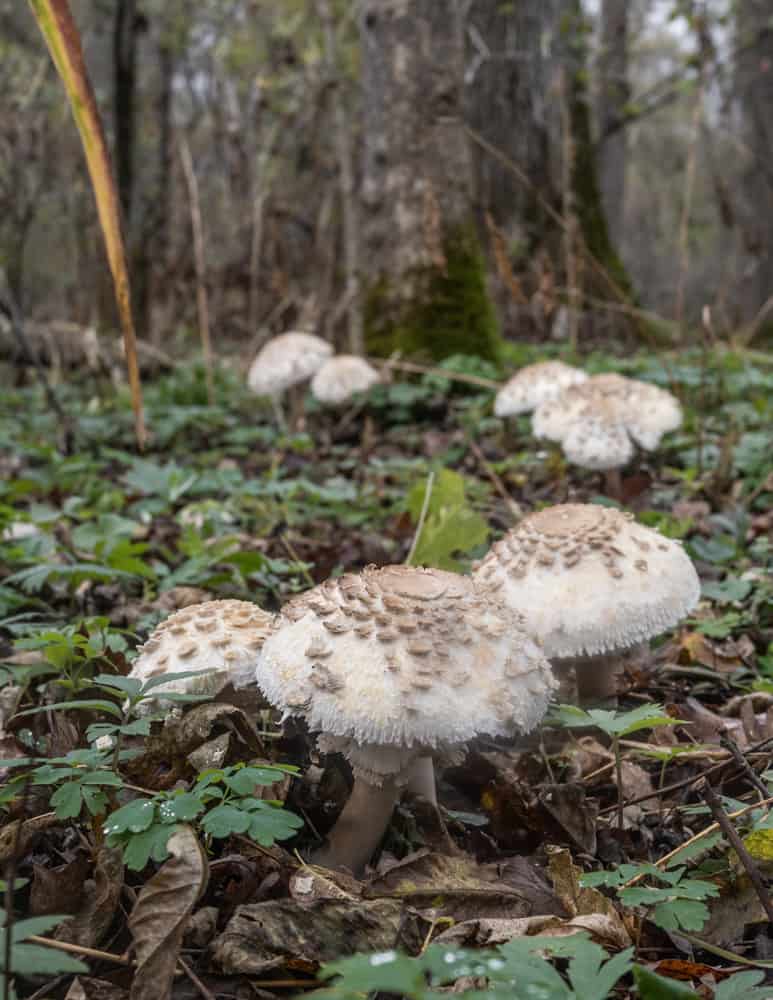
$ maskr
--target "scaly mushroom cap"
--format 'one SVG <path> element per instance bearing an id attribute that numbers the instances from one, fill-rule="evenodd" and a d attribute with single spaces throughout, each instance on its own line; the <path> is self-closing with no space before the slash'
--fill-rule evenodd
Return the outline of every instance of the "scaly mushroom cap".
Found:
<path id="1" fill-rule="evenodd" d="M 299 332 L 289 332 L 271 339 L 259 352 L 250 366 L 247 380 L 249 388 L 258 395 L 278 395 L 293 386 L 311 377 L 333 354 L 332 346 L 315 335 Z"/>
<path id="2" fill-rule="evenodd" d="M 526 366 L 511 377 L 497 394 L 494 406 L 494 412 L 496 416 L 504 417 L 534 410 L 539 405 L 558 396 L 565 388 L 584 382 L 587 378 L 586 372 L 559 361 L 548 361 Z"/>
<path id="3" fill-rule="evenodd" d="M 394 775 L 423 750 L 446 749 L 481 734 L 500 735 L 532 729 L 544 715 L 554 683 L 549 665 L 536 644 L 524 634 L 522 619 L 468 578 L 435 569 L 390 566 L 332 579 L 291 601 L 283 610 L 274 634 L 265 642 L 255 676 L 267 699 L 289 715 L 304 716 L 311 730 L 321 731 L 334 747 L 349 753 L 367 780 L 376 781 L 367 768 Z M 368 763 L 369 750 L 375 751 L 376 763 Z"/>
<path id="4" fill-rule="evenodd" d="M 129 676 L 144 682 L 162 674 L 169 674 L 169 682 L 154 688 L 154 696 L 163 703 L 164 692 L 216 695 L 229 683 L 238 689 L 254 683 L 254 664 L 265 640 L 269 634 L 275 617 L 252 603 L 238 600 L 213 600 L 190 606 L 174 613 L 158 625 L 144 645 L 140 649 Z M 214 672 L 198 677 L 175 680 L 175 673 L 208 669 Z M 150 700 L 141 702 L 142 711 L 150 711 L 152 706 Z"/>
<path id="5" fill-rule="evenodd" d="M 596 505 L 569 504 L 554 506 L 526 517 L 490 550 L 474 570 L 474 578 L 499 591 L 505 601 L 524 615 L 528 631 L 542 641 L 546 655 L 550 658 L 602 653 L 632 646 L 674 626 L 694 608 L 700 596 L 700 585 L 694 566 L 679 543 L 635 522 L 631 514 Z"/>
<path id="6" fill-rule="evenodd" d="M 311 385 L 313 395 L 322 402 L 336 405 L 346 402 L 356 393 L 366 391 L 380 380 L 379 373 L 362 358 L 351 355 L 338 355 L 325 362 L 314 376 Z"/>
<path id="7" fill-rule="evenodd" d="M 597 470 L 606 470 L 620 468 L 628 463 L 633 456 L 634 448 L 625 426 L 607 404 L 600 401 L 595 407 L 590 407 L 579 414 L 577 421 L 562 440 L 562 449 L 569 462 L 582 468 Z"/>

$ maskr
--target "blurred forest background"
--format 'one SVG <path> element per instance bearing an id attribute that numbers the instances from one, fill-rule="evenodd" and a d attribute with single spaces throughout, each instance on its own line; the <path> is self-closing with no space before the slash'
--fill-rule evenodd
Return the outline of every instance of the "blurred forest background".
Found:
<path id="1" fill-rule="evenodd" d="M 72 0 L 90 71 L 109 136 L 129 244 L 135 312 L 140 339 L 166 352 L 197 342 L 195 226 L 204 249 L 197 276 L 206 288 L 214 347 L 252 353 L 267 336 L 304 324 L 356 351 L 490 354 L 493 318 L 508 338 L 627 342 L 643 335 L 678 345 L 701 322 L 719 336 L 744 328 L 749 337 L 765 333 L 769 296 L 773 295 L 773 10 L 766 0 L 361 0 Z M 25 2 L 0 0 L 0 264 L 11 292 L 28 318 L 101 330 L 115 327 L 112 294 L 82 152 L 59 82 Z"/>

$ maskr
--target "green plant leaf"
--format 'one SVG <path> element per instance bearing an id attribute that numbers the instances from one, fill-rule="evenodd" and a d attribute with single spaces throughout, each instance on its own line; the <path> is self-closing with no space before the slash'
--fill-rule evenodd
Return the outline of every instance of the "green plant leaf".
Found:
<path id="1" fill-rule="evenodd" d="M 675 980 L 660 976 L 640 965 L 633 965 L 633 972 L 634 980 L 637 987 L 640 1000 L 686 1000 L 690 998 L 694 1000 L 700 1000 L 699 995 L 689 987 Z"/>
<path id="2" fill-rule="evenodd" d="M 715 989 L 714 1000 L 770 1000 L 771 992 L 769 987 L 759 988 L 759 984 L 763 983 L 765 979 L 765 972 L 758 970 L 737 973 L 720 982 Z"/>
<path id="3" fill-rule="evenodd" d="M 80 783 L 73 781 L 62 785 L 51 795 L 50 804 L 60 819 L 76 818 L 80 813 L 82 806 L 82 793 Z"/>
<path id="4" fill-rule="evenodd" d="M 117 834 L 125 832 L 136 834 L 147 830 L 153 822 L 155 815 L 155 801 L 141 798 L 133 801 L 113 812 L 108 816 L 104 825 L 104 831 L 106 835 Z"/>
<path id="5" fill-rule="evenodd" d="M 201 827 L 207 834 L 216 838 L 223 838 L 233 834 L 245 834 L 250 827 L 251 819 L 249 814 L 227 803 L 217 806 L 205 815 L 201 822 Z"/>

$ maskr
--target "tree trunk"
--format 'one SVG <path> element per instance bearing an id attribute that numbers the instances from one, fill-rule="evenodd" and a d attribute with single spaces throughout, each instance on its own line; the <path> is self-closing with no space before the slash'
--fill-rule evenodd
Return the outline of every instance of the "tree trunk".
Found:
<path id="1" fill-rule="evenodd" d="M 544 239 L 544 220 L 537 196 L 537 191 L 552 205 L 558 200 L 549 165 L 549 139 L 546 107 L 549 82 L 549 67 L 542 39 L 552 29 L 553 1 L 505 4 L 498 0 L 473 0 L 467 19 L 468 49 L 465 76 L 466 119 L 475 131 L 516 165 L 525 177 L 526 183 L 509 167 L 479 145 L 473 145 L 477 197 L 484 210 L 489 212 L 497 225 L 509 232 L 514 223 L 523 228 L 531 243 Z"/>
<path id="2" fill-rule="evenodd" d="M 458 352 L 496 358 L 498 347 L 496 322 L 487 291 L 472 206 L 472 161 L 462 119 L 463 38 L 459 0 L 363 0 L 360 17 L 363 69 L 364 128 L 363 217 L 365 320 L 367 349 L 385 354 L 397 349 L 407 353 L 421 352 L 438 359 Z"/>
<path id="3" fill-rule="evenodd" d="M 599 88 L 597 112 L 600 140 L 600 183 L 609 227 L 618 246 L 624 229 L 625 185 L 627 154 L 627 131 L 622 125 L 630 95 L 628 76 L 628 24 L 629 0 L 602 0 L 601 13 L 601 50 L 598 62 Z"/>
<path id="4" fill-rule="evenodd" d="M 113 25 L 114 109 L 115 154 L 116 174 L 120 200 L 127 232 L 130 223 L 133 189 L 134 117 L 136 65 L 137 17 L 134 0 L 117 0 Z"/>
<path id="5" fill-rule="evenodd" d="M 773 24 L 771 20 L 770 0 L 740 0 L 737 7 L 738 51 L 736 86 L 743 144 L 750 154 L 745 175 L 742 179 L 741 189 L 746 207 L 744 214 L 744 243 L 753 263 L 745 289 L 745 318 L 751 319 L 773 291 Z"/>
<path id="6" fill-rule="evenodd" d="M 564 67 L 563 79 L 567 82 L 559 99 L 568 105 L 569 137 L 572 154 L 571 179 L 573 202 L 583 243 L 597 264 L 594 272 L 587 268 L 588 279 L 593 281 L 595 295 L 616 300 L 631 296 L 631 286 L 625 269 L 611 241 L 606 216 L 599 189 L 595 147 L 592 136 L 587 84 L 587 56 L 589 27 L 584 15 L 581 0 L 562 0 L 555 41 L 557 64 Z"/>

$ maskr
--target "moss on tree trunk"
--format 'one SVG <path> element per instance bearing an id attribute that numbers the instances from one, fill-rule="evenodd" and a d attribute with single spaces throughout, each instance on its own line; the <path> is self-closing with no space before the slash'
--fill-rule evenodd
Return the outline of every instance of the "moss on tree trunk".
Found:
<path id="1" fill-rule="evenodd" d="M 382 276 L 367 290 L 365 302 L 365 337 L 367 352 L 386 357 L 396 351 L 406 355 L 422 355 L 437 361 L 455 354 L 472 354 L 495 362 L 499 360 L 501 342 L 496 315 L 487 291 L 484 261 L 474 227 L 470 225 L 446 236 L 443 243 L 443 261 L 398 279 L 401 287 L 394 287 Z M 404 288 L 412 289 L 408 297 Z"/>

